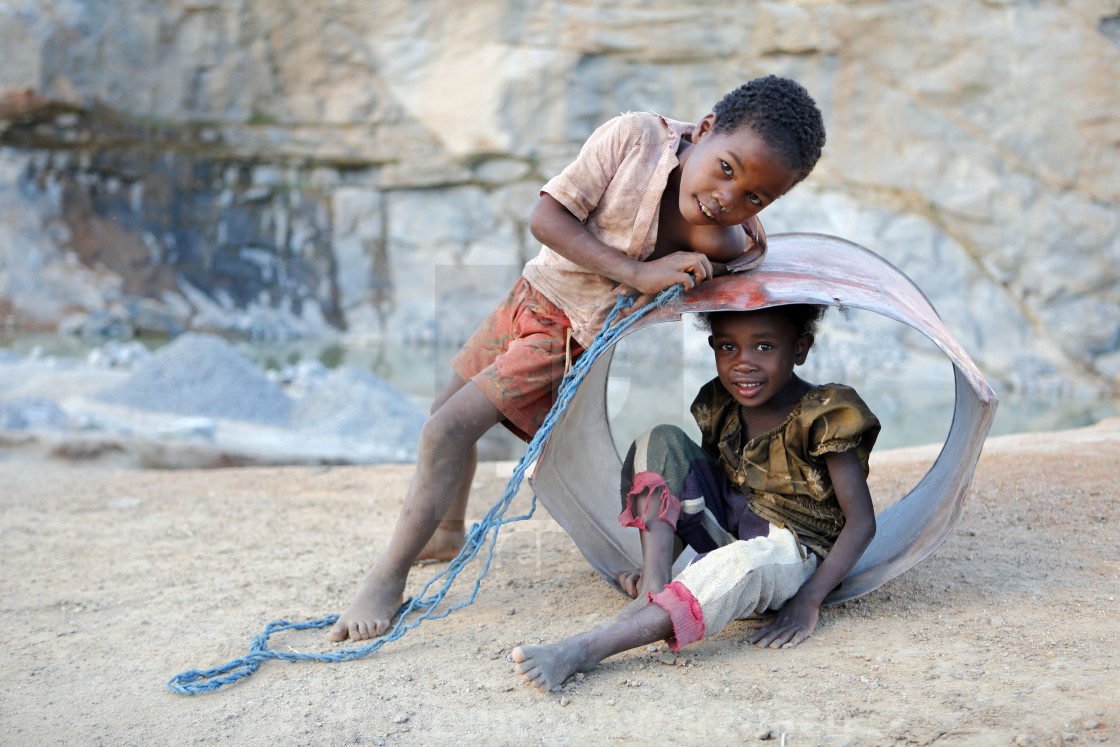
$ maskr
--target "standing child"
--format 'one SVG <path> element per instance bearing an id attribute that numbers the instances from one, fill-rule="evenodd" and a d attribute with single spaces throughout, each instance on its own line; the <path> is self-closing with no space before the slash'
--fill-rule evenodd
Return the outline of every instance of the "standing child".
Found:
<path id="1" fill-rule="evenodd" d="M 695 126 L 647 113 L 623 114 L 600 127 L 585 144 L 576 161 L 545 185 L 530 218 L 530 230 L 544 245 L 511 292 L 451 362 L 456 375 L 434 405 L 420 436 L 416 471 L 390 542 L 366 575 L 351 606 L 343 612 L 329 634 L 331 640 L 372 638 L 385 633 L 400 603 L 411 564 L 419 558 L 453 558 L 464 541 L 464 516 L 477 459 L 476 441 L 499 421 L 527 441 L 546 418 L 567 365 L 594 340 L 621 288 L 651 295 L 681 282 L 688 291 L 718 271 L 751 269 L 763 261 L 766 237 L 755 215 L 805 177 L 819 158 L 825 137 L 821 114 L 804 88 L 791 80 L 770 76 L 751 81 L 728 94 Z"/>
<path id="2" fill-rule="evenodd" d="M 853 389 L 839 384 L 812 386 L 793 373 L 794 366 L 803 363 L 814 340 L 815 324 L 825 310 L 822 306 L 790 305 L 755 311 L 713 313 L 708 317 L 718 376 L 701 389 L 691 408 L 702 435 L 702 447 L 674 426 L 657 426 L 632 444 L 623 468 L 621 523 L 640 529 L 643 557 L 642 571 L 619 577 L 624 590 L 639 598 L 603 627 L 550 645 L 517 647 L 512 653 L 518 671 L 529 684 L 543 692 L 559 685 L 573 673 L 590 669 L 612 654 L 665 639 L 673 650 L 716 633 L 733 620 L 769 610 L 776 611 L 758 622 L 750 641 L 760 646 L 796 645 L 814 630 L 822 601 L 847 575 L 875 535 L 874 511 L 866 480 L 869 455 L 881 427 Z M 670 579 L 677 537 L 699 554 L 674 580 Z"/>

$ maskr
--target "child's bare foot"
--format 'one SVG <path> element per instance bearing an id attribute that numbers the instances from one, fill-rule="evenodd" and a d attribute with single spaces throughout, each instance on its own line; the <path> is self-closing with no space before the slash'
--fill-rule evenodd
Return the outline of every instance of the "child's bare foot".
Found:
<path id="1" fill-rule="evenodd" d="M 637 598 L 641 582 L 642 576 L 641 570 L 633 570 L 631 571 L 622 571 L 618 573 L 617 578 L 618 583 L 624 593 L 632 599 Z"/>
<path id="2" fill-rule="evenodd" d="M 518 672 L 528 684 L 544 694 L 562 684 L 570 676 L 579 671 L 585 671 L 594 667 L 599 661 L 588 661 L 587 647 L 581 642 L 582 634 L 552 644 L 537 646 L 516 647 L 511 654 Z"/>
<path id="3" fill-rule="evenodd" d="M 420 552 L 416 559 L 417 561 L 428 560 L 452 560 L 457 556 L 465 543 L 465 522 L 461 520 L 443 520 L 431 538 Z"/>
<path id="4" fill-rule="evenodd" d="M 330 641 L 341 641 L 347 638 L 356 641 L 374 638 L 388 632 L 392 619 L 402 603 L 406 577 L 396 577 L 380 572 L 376 565 L 367 574 L 361 584 L 353 602 L 339 617 L 327 636 Z"/>
<path id="5" fill-rule="evenodd" d="M 620 571 L 616 578 L 623 592 L 633 599 L 644 598 L 647 592 L 659 593 L 669 581 L 667 574 L 648 572 L 644 570 Z"/>

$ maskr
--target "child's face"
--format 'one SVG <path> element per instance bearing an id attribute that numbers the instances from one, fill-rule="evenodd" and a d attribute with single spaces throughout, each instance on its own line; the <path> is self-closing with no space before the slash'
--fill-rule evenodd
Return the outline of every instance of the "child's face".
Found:
<path id="1" fill-rule="evenodd" d="M 798 173 L 787 167 L 779 156 L 749 127 L 741 127 L 731 132 L 715 134 L 715 116 L 710 114 L 700 122 L 692 137 L 693 144 L 680 154 L 679 211 L 690 224 L 732 226 L 744 223 L 790 189 L 797 180 Z"/>
<path id="2" fill-rule="evenodd" d="M 812 334 L 798 337 L 796 327 L 786 314 L 776 308 L 754 311 L 726 312 L 711 315 L 712 333 L 708 342 L 713 349 L 720 381 L 735 400 L 744 407 L 758 407 L 768 402 L 783 390 L 792 379 L 794 366 L 804 362 L 813 341 Z"/>

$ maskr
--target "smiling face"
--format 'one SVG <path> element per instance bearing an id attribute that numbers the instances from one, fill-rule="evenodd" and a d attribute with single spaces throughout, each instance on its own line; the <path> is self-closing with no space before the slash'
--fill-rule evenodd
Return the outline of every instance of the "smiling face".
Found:
<path id="1" fill-rule="evenodd" d="M 715 116 L 710 114 L 698 125 L 692 136 L 692 144 L 680 152 L 679 210 L 690 224 L 732 226 L 744 223 L 791 188 L 798 179 L 799 173 L 790 169 L 765 141 L 749 127 L 744 126 L 730 132 L 718 133 L 714 132 Z"/>
<path id="2" fill-rule="evenodd" d="M 754 311 L 712 313 L 709 343 L 714 352 L 719 379 L 725 388 L 743 408 L 758 408 L 764 405 L 779 407 L 799 398 L 803 392 L 797 391 L 800 380 L 793 375 L 794 366 L 803 364 L 813 341 L 811 333 L 798 337 L 796 325 L 785 312 L 779 308 Z"/>

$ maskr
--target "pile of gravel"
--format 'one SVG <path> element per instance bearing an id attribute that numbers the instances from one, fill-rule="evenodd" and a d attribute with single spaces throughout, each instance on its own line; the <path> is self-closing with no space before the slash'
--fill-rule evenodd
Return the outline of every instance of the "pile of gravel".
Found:
<path id="1" fill-rule="evenodd" d="M 95 398 L 108 403 L 137 409 L 238 420 L 283 427 L 290 425 L 293 404 L 291 398 L 259 368 L 243 356 L 226 340 L 212 334 L 186 333 L 156 352 L 151 358 L 136 365 L 133 374 L 123 383 L 98 393 Z"/>
<path id="2" fill-rule="evenodd" d="M 363 444 L 366 448 L 393 460 L 412 461 L 416 459 L 416 447 L 420 431 L 426 417 L 406 396 L 390 384 L 366 369 L 352 365 L 346 365 L 332 371 L 317 382 L 309 392 L 296 402 L 291 426 L 312 435 L 331 436 Z"/>

